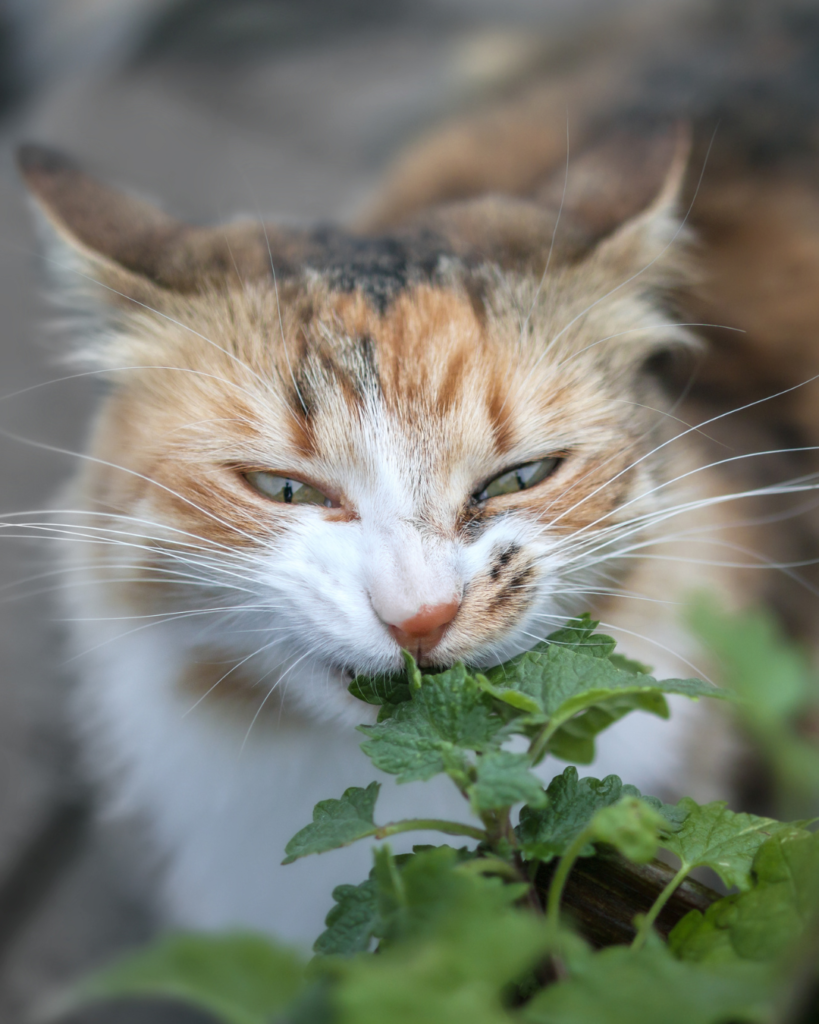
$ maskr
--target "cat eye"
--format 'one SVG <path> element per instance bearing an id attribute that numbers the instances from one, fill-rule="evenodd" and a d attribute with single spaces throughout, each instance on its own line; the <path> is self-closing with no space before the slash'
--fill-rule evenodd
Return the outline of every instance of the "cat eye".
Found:
<path id="1" fill-rule="evenodd" d="M 244 474 L 245 479 L 256 491 L 272 501 L 290 504 L 299 504 L 320 505 L 333 508 L 334 502 L 328 497 L 313 486 L 291 478 L 278 475 L 268 471 L 251 471 Z"/>
<path id="2" fill-rule="evenodd" d="M 473 495 L 474 500 L 483 501 L 493 497 L 514 493 L 532 488 L 553 474 L 563 460 L 560 456 L 554 456 L 530 463 L 505 472 L 487 483 L 481 491 Z"/>

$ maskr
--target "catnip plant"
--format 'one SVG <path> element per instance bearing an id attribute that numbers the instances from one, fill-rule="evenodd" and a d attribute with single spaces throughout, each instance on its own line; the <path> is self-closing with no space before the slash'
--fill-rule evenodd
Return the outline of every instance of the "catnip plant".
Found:
<path id="1" fill-rule="evenodd" d="M 703 599 L 691 610 L 691 624 L 722 667 L 726 689 L 693 679 L 655 680 L 646 667 L 623 657 L 587 614 L 571 621 L 536 647 L 483 674 L 459 664 L 436 674 L 423 673 L 408 654 L 400 674 L 353 680 L 353 695 L 379 708 L 376 724 L 362 726 L 362 749 L 376 767 L 405 783 L 447 774 L 480 824 L 427 818 L 381 822 L 377 815 L 378 782 L 317 803 L 310 821 L 286 845 L 285 863 L 367 839 L 379 840 L 369 878 L 338 887 L 312 962 L 265 937 L 242 933 L 217 936 L 174 934 L 79 986 L 61 1006 L 121 996 L 163 996 L 187 1001 L 228 1024 L 688 1024 L 807 1022 L 819 975 L 819 835 L 806 818 L 789 822 L 732 811 L 721 801 L 701 805 L 688 798 L 669 806 L 617 778 L 580 778 L 574 765 L 592 762 L 596 735 L 634 709 L 668 717 L 667 694 L 730 701 L 761 749 L 788 806 L 811 808 L 819 795 L 819 752 L 792 728 L 800 714 L 817 710 L 816 685 L 803 657 L 779 638 L 769 620 L 755 615 L 728 617 Z M 596 863 L 601 910 L 579 915 L 566 902 L 582 862 Z M 621 941 L 601 942 L 594 914 L 614 913 L 600 896 L 626 877 Z M 386 839 L 403 831 L 434 831 L 463 842 L 415 847 L 411 854 L 394 855 Z M 532 770 L 548 753 L 572 763 L 545 788 Z M 720 878 L 726 896 L 687 881 L 696 868 L 708 868 Z M 631 892 L 641 893 L 643 910 L 629 904 Z M 658 927 L 676 905 L 674 926 Z M 654 860 L 660 850 L 673 867 Z"/>

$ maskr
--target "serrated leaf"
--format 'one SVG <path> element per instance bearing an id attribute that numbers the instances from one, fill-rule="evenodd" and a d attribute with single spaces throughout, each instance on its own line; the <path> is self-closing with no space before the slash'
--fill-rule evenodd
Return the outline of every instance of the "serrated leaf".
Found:
<path id="1" fill-rule="evenodd" d="M 228 1024 L 267 1024 L 298 995 L 304 984 L 304 963 L 298 954 L 264 937 L 247 933 L 230 933 L 223 935 L 179 934 L 166 936 L 147 949 L 127 957 L 83 983 L 69 999 L 72 1006 L 94 1001 L 132 997 L 151 997 L 178 1000 L 199 1008 Z"/>
<path id="2" fill-rule="evenodd" d="M 515 830 L 524 857 L 529 860 L 536 859 L 547 862 L 556 856 L 561 856 L 589 825 L 595 814 L 603 808 L 617 804 L 623 797 L 636 797 L 645 802 L 650 809 L 663 814 L 667 829 L 675 828 L 679 822 L 675 819 L 669 820 L 667 813 L 674 814 L 674 810 L 653 797 L 644 797 L 637 788 L 623 783 L 617 776 L 611 775 L 602 780 L 591 778 L 579 778 L 577 769 L 571 766 L 552 780 L 546 791 L 548 802 L 543 809 L 537 809 L 527 806 L 522 809 L 519 823 Z M 591 842 L 581 850 L 581 856 L 593 856 L 594 848 Z"/>
<path id="3" fill-rule="evenodd" d="M 340 798 L 321 801 L 314 807 L 312 823 L 301 830 L 289 841 L 285 849 L 287 855 L 282 863 L 287 864 L 308 854 L 319 853 L 347 845 L 359 839 L 375 834 L 378 828 L 373 821 L 374 808 L 381 785 L 374 781 L 365 789 L 354 787 L 348 788 Z"/>
<path id="4" fill-rule="evenodd" d="M 723 800 L 701 805 L 689 798 L 683 798 L 676 806 L 685 816 L 681 827 L 663 837 L 662 846 L 679 857 L 684 868 L 708 867 L 715 871 L 727 886 L 736 886 L 744 891 L 752 884 L 751 869 L 755 855 L 764 842 L 772 836 L 794 834 L 800 826 L 749 814 L 731 812 Z"/>
<path id="5" fill-rule="evenodd" d="M 596 657 L 609 658 L 616 647 L 616 641 L 608 635 L 594 633 L 600 622 L 592 619 L 589 613 L 585 613 L 571 620 L 564 626 L 550 634 L 538 648 L 542 648 L 550 644 L 555 644 L 562 647 L 576 650 L 581 649 L 586 653 Z"/>
<path id="6" fill-rule="evenodd" d="M 333 890 L 332 897 L 337 904 L 328 914 L 325 921 L 326 929 L 316 940 L 312 947 L 315 953 L 325 955 L 349 955 L 367 950 L 379 926 L 378 898 L 376 881 L 372 876 L 359 885 L 340 885 Z"/>
<path id="7" fill-rule="evenodd" d="M 633 666 L 621 667 L 610 658 L 611 647 L 603 642 L 596 648 L 592 642 L 597 635 L 591 635 L 572 646 L 562 646 L 553 642 L 543 644 L 480 676 L 479 682 L 492 696 L 524 712 L 526 725 L 547 727 L 552 734 L 547 748 L 560 756 L 580 757 L 585 762 L 592 760 L 594 735 L 631 710 L 640 709 L 665 717 L 669 714 L 662 694 L 682 694 L 694 699 L 702 696 L 727 697 L 726 693 L 703 681 L 674 679 L 659 681 L 650 676 L 634 671 Z"/>
<path id="8" fill-rule="evenodd" d="M 749 891 L 727 897 L 713 904 L 706 912 L 692 911 L 675 926 L 669 937 L 670 948 L 681 959 L 712 964 L 741 959 L 767 961 L 778 959 L 798 942 L 807 925 L 819 908 L 819 834 L 797 832 L 769 838 L 758 850 L 752 867 L 753 885 Z"/>
<path id="9" fill-rule="evenodd" d="M 766 1022 L 770 1020 L 773 989 L 771 976 L 756 966 L 742 963 L 722 965 L 718 970 L 676 960 L 660 943 L 635 951 L 627 947 L 613 946 L 576 961 L 569 979 L 549 986 L 536 995 L 522 1011 L 519 1019 L 526 1024 L 681 1024 L 723 1024 L 727 1022 Z"/>
<path id="10" fill-rule="evenodd" d="M 541 781 L 529 770 L 530 760 L 527 754 L 498 750 L 491 751 L 480 758 L 476 767 L 476 779 L 467 789 L 471 804 L 476 813 L 505 808 L 524 801 L 531 807 L 543 807 L 547 800 Z"/>
<path id="11" fill-rule="evenodd" d="M 421 685 L 410 701 L 386 708 L 389 717 L 373 726 L 360 726 L 359 730 L 368 737 L 361 748 L 379 769 L 398 776 L 398 782 L 423 780 L 445 771 L 454 777 L 460 785 L 466 786 L 469 763 L 467 751 L 485 752 L 499 744 L 505 724 L 493 711 L 491 702 L 460 663 L 451 669 L 433 676 L 423 676 Z"/>

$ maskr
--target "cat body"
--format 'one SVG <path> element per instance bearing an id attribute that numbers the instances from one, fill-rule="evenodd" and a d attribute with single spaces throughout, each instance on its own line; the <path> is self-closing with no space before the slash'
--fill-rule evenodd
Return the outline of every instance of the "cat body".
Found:
<path id="1" fill-rule="evenodd" d="M 359 750 L 356 726 L 372 714 L 346 691 L 353 675 L 398 670 L 405 646 L 423 666 L 492 665 L 530 647 L 578 611 L 592 610 L 627 652 L 667 676 L 695 675 L 703 665 L 680 620 L 689 591 L 707 586 L 733 607 L 766 597 L 767 577 L 740 564 L 760 565 L 759 486 L 728 452 L 715 458 L 707 427 L 693 429 L 657 377 L 659 358 L 701 346 L 685 323 L 724 323 L 683 313 L 710 300 L 709 255 L 683 225 L 686 203 L 696 188 L 698 127 L 691 165 L 684 131 L 627 119 L 599 139 L 585 126 L 586 145 L 568 171 L 558 166 L 553 112 L 547 117 L 538 97 L 518 109 L 538 111 L 544 134 L 532 167 L 520 145 L 516 187 L 481 141 L 481 120 L 461 132 L 460 150 L 446 133 L 408 157 L 358 233 L 236 223 L 213 229 L 189 227 L 92 179 L 66 158 L 40 147 L 23 148 L 20 166 L 37 205 L 64 301 L 76 317 L 79 356 L 112 384 L 99 409 L 82 468 L 67 495 L 60 525 L 78 683 L 73 712 L 92 767 L 116 812 L 141 817 L 161 865 L 167 914 L 175 921 L 206 928 L 247 924 L 306 941 L 317 934 L 334 884 L 361 881 L 370 862 L 366 845 L 281 868 L 285 842 L 308 821 L 311 805 L 377 775 Z M 635 713 L 602 739 L 594 775 L 612 771 L 649 792 L 710 798 L 728 793 L 734 746 L 717 711 L 679 700 L 670 722 Z M 442 783 L 400 786 L 384 775 L 379 819 L 423 814 L 467 819 L 468 807 Z M 472 153 L 473 186 L 458 185 L 444 152 Z M 516 120 L 508 111 L 489 115 L 504 133 Z"/>

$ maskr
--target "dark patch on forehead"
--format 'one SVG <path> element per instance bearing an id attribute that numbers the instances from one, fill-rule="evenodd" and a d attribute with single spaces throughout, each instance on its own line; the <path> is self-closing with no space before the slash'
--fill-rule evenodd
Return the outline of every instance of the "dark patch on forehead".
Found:
<path id="1" fill-rule="evenodd" d="M 309 254 L 305 257 L 305 266 L 320 273 L 331 289 L 344 292 L 360 290 L 380 313 L 384 312 L 395 297 L 408 286 L 435 281 L 438 276 L 442 258 L 453 257 L 454 253 L 441 236 L 426 230 L 404 236 L 364 237 L 351 235 L 331 227 L 316 229 L 310 236 Z"/>

